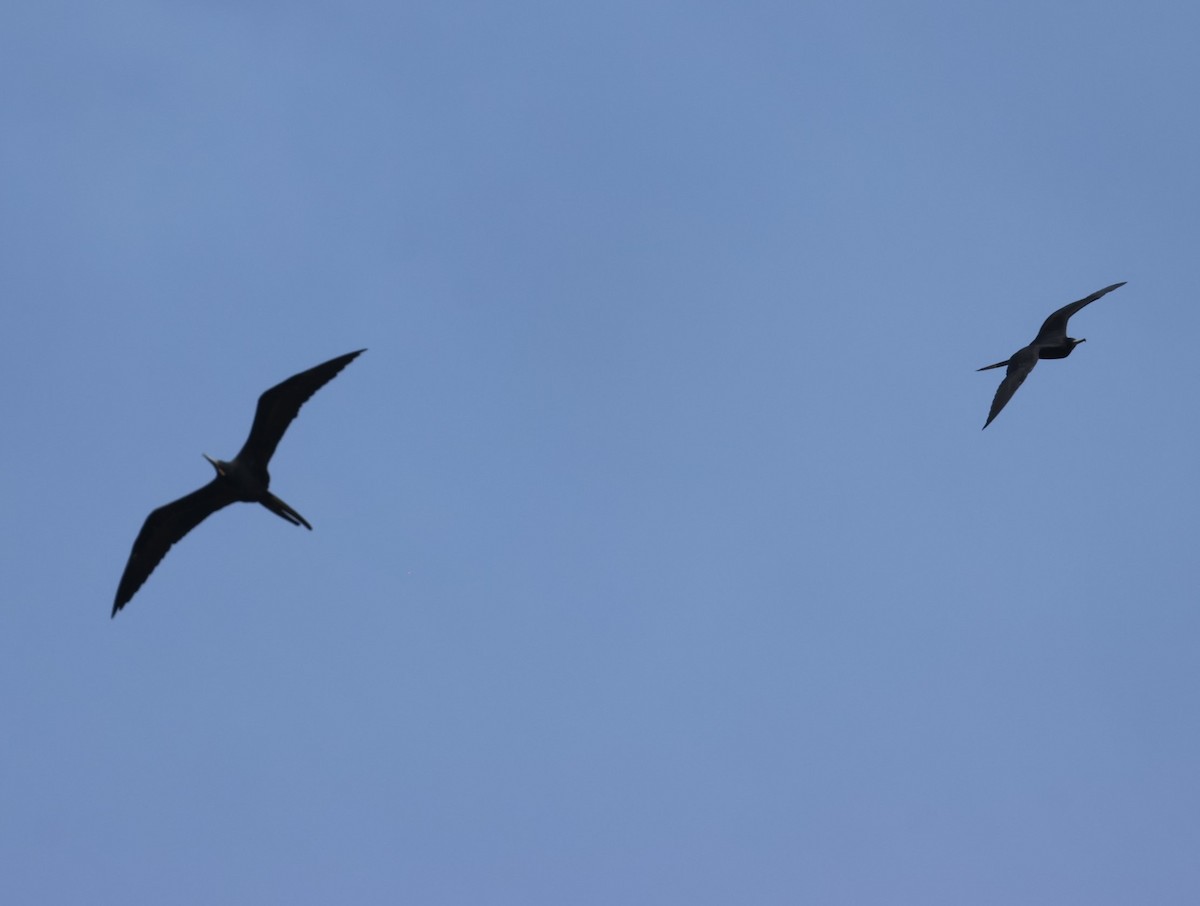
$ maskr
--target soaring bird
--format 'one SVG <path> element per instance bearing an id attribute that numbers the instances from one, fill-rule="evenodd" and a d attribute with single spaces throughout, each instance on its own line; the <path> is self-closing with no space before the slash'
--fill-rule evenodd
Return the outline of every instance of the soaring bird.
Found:
<path id="1" fill-rule="evenodd" d="M 1068 320 L 1081 309 L 1108 293 L 1124 285 L 1124 281 L 1109 286 L 1057 310 L 1046 319 L 1034 340 L 1027 346 L 1018 351 L 1006 360 L 976 370 L 981 371 L 1007 366 L 1006 376 L 997 389 L 984 429 L 992 422 L 1018 389 L 1040 359 L 1056 359 L 1068 357 L 1076 345 L 1086 341 L 1066 336 Z"/>
<path id="2" fill-rule="evenodd" d="M 312 529 L 311 525 L 295 510 L 268 490 L 270 479 L 267 466 L 285 432 L 303 404 L 365 350 L 359 350 L 338 357 L 295 375 L 266 391 L 260 396 L 249 437 L 232 461 L 224 461 L 201 454 L 216 470 L 216 477 L 200 489 L 155 510 L 148 516 L 136 539 L 116 593 L 112 613 L 114 617 L 132 598 L 173 545 L 211 514 L 236 501 L 256 502 L 292 524 Z"/>

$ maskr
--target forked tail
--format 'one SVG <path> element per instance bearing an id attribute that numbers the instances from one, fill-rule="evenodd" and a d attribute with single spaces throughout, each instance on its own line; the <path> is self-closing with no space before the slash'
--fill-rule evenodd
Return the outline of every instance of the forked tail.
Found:
<path id="1" fill-rule="evenodd" d="M 260 501 L 262 505 L 272 512 L 294 525 L 302 525 L 311 531 L 312 527 L 300 514 L 283 501 L 268 491 Z"/>
<path id="2" fill-rule="evenodd" d="M 1011 359 L 990 365 L 977 369 L 977 371 L 981 371 L 993 369 L 1006 366 L 1010 364 Z"/>

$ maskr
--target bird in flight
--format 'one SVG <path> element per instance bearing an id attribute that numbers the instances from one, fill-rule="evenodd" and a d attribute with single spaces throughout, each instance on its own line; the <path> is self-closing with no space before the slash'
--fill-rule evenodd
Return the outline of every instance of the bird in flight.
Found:
<path id="1" fill-rule="evenodd" d="M 216 477 L 205 486 L 152 512 L 147 518 L 135 541 L 116 593 L 112 613 L 114 617 L 132 598 L 173 545 L 211 514 L 236 501 L 256 502 L 292 524 L 313 528 L 300 514 L 268 490 L 270 479 L 267 466 L 285 432 L 303 404 L 365 350 L 359 350 L 338 357 L 295 375 L 266 391 L 260 396 L 250 434 L 238 454 L 230 461 L 217 460 L 203 454 L 216 471 Z"/>
<path id="2" fill-rule="evenodd" d="M 1007 366 L 1006 376 L 997 389 L 984 429 L 993 421 L 1015 393 L 1040 359 L 1056 359 L 1068 357 L 1076 345 L 1086 341 L 1066 336 L 1068 320 L 1084 307 L 1125 284 L 1124 281 L 1109 286 L 1057 310 L 1046 319 L 1034 340 L 1027 346 L 1017 351 L 1007 360 L 977 369 L 981 371 Z"/>

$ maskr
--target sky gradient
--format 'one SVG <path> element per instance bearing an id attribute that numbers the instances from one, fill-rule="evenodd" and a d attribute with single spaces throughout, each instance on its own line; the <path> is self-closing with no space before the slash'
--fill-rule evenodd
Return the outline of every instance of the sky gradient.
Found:
<path id="1" fill-rule="evenodd" d="M 0 447 L 5 602 L 0 638 L 0 898 L 11 903 L 818 904 L 1194 904 L 1200 896 L 1200 612 L 1196 596 L 1197 431 L 1187 413 L 1196 383 L 1200 10 L 1194 4 L 726 3 L 49 3 L 0 10 L 0 245 L 5 441 Z M 178 544 L 115 621 L 108 614 L 131 544 L 148 512 L 212 478 L 201 453 L 229 459 L 244 441 L 259 393 L 294 373 L 363 346 L 369 350 L 305 405 L 272 460 L 272 488 L 314 524 L 311 534 L 250 505 L 224 509 Z M 1129 281 L 1073 318 L 1069 334 L 1089 339 L 1068 360 L 1042 362 L 987 432 L 980 432 L 1001 372 L 974 372 L 1027 344 L 1052 310 L 1116 281 Z"/>

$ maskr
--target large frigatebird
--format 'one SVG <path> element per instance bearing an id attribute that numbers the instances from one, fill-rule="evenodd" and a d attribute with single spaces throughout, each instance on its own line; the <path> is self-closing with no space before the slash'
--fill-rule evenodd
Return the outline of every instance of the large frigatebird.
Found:
<path id="1" fill-rule="evenodd" d="M 1057 310 L 1046 319 L 1034 340 L 1027 346 L 1017 351 L 1007 360 L 977 369 L 981 371 L 1007 366 L 1006 376 L 996 391 L 984 429 L 992 422 L 1018 389 L 1040 359 L 1057 359 L 1067 357 L 1079 343 L 1086 339 L 1074 339 L 1066 335 L 1068 320 L 1079 310 L 1108 293 L 1124 285 L 1124 281 L 1109 286 Z"/>
<path id="2" fill-rule="evenodd" d="M 267 466 L 285 432 L 303 404 L 353 360 L 365 350 L 359 350 L 338 357 L 291 377 L 263 393 L 259 398 L 253 424 L 246 442 L 233 460 L 227 462 L 204 455 L 216 471 L 216 477 L 205 486 L 152 512 L 147 518 L 135 541 L 116 593 L 112 617 L 128 603 L 173 545 L 211 514 L 236 501 L 257 502 L 292 524 L 313 528 L 300 514 L 268 490 L 270 479 Z"/>

